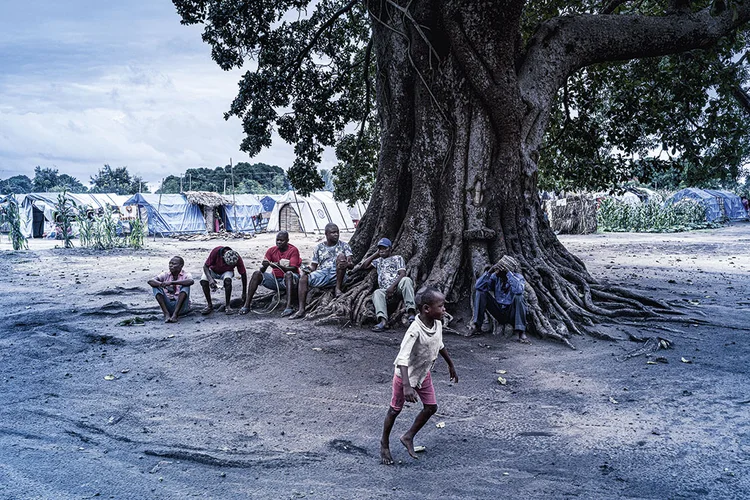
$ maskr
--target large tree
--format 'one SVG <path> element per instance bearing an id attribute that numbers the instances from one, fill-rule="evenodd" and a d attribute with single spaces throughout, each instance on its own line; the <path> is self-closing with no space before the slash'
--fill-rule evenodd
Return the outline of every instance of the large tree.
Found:
<path id="1" fill-rule="evenodd" d="M 321 180 L 315 169 L 325 145 L 338 145 L 346 163 L 336 177 L 366 172 L 371 156 L 360 152 L 379 129 L 377 175 L 368 210 L 351 241 L 358 258 L 382 236 L 390 236 L 416 282 L 438 286 L 453 303 L 466 298 L 475 274 L 505 254 L 516 256 L 530 285 L 531 323 L 536 333 L 562 339 L 604 317 L 659 314 L 660 304 L 592 279 L 582 262 L 563 247 L 545 222 L 537 194 L 538 158 L 559 91 L 572 74 L 599 63 L 667 55 L 710 46 L 741 28 L 750 17 L 749 2 L 628 1 L 418 0 L 173 0 L 186 24 L 204 23 L 203 39 L 212 46 L 212 56 L 223 69 L 237 67 L 254 60 L 227 115 L 241 117 L 246 136 L 240 147 L 252 155 L 270 144 L 274 126 L 283 139 L 294 144 L 297 160 L 288 173 L 293 184 L 302 191 L 320 186 Z M 361 319 L 373 277 L 367 276 L 325 310 Z M 346 134 L 351 123 L 359 124 L 357 132 Z"/>
<path id="2" fill-rule="evenodd" d="M 129 172 L 127 167 L 121 167 L 113 168 L 106 163 L 98 172 L 98 173 L 90 178 L 93 185 L 91 192 L 96 193 L 114 193 L 120 195 L 128 195 L 140 192 L 150 192 L 147 184 L 143 183 L 141 177 L 136 175 L 132 176 Z"/>

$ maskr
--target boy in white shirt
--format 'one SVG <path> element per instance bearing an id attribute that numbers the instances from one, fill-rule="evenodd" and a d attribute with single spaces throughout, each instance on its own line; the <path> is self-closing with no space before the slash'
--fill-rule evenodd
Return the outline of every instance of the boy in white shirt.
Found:
<path id="1" fill-rule="evenodd" d="M 453 363 L 442 341 L 442 319 L 445 312 L 445 296 L 435 288 L 429 287 L 420 291 L 416 296 L 419 314 L 404 336 L 398 356 L 394 362 L 395 368 L 392 389 L 392 400 L 385 419 L 381 441 L 381 463 L 387 465 L 394 464 L 389 445 L 390 434 L 396 418 L 402 410 L 405 400 L 414 403 L 421 399 L 424 407 L 416 417 L 411 427 L 400 439 L 411 457 L 417 459 L 413 443 L 414 436 L 438 409 L 430 372 L 439 353 L 448 364 L 450 380 L 457 383 L 458 379 Z"/>

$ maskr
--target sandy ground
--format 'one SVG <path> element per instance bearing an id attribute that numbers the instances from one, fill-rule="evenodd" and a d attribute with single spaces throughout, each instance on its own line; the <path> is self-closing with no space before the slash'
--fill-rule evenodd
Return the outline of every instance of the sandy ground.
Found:
<path id="1" fill-rule="evenodd" d="M 55 242 L 32 242 L 32 251 L 12 252 L 6 237 L 0 243 L 0 271 L 6 278 L 0 286 L 0 498 L 396 498 L 747 498 L 750 487 L 750 387 L 748 383 L 750 287 L 750 223 L 675 235 L 615 234 L 562 237 L 563 242 L 586 262 L 593 275 L 667 301 L 714 325 L 650 322 L 641 326 L 603 325 L 599 330 L 624 340 L 608 341 L 576 336 L 576 350 L 534 338 L 533 346 L 522 345 L 501 334 L 472 337 L 446 336 L 461 382 L 451 385 L 445 364 L 439 359 L 433 372 L 440 409 L 415 441 L 426 448 L 419 461 L 411 460 L 397 441 L 418 411 L 418 404 L 405 409 L 396 423 L 392 445 L 396 466 L 380 466 L 378 442 L 389 398 L 392 364 L 404 330 L 375 334 L 366 329 L 316 326 L 268 315 L 257 317 L 191 314 L 175 325 L 164 325 L 145 281 L 166 268 L 169 257 L 180 253 L 196 278 L 207 252 L 220 241 L 149 240 L 145 250 L 96 252 L 53 248 Z M 252 269 L 258 264 L 273 235 L 231 242 Z M 627 340 L 627 333 L 670 339 L 675 348 L 625 359 L 640 344 Z M 319 239 L 292 237 L 306 258 Z M 141 326 L 115 326 L 119 321 L 137 316 L 156 318 Z M 205 303 L 197 286 L 193 295 L 195 309 Z M 508 385 L 496 382 L 501 369 Z"/>

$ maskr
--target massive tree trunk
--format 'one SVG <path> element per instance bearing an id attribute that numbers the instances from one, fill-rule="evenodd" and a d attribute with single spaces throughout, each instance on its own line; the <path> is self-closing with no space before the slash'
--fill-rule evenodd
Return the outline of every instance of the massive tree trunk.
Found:
<path id="1" fill-rule="evenodd" d="M 394 239 L 396 252 L 405 257 L 409 274 L 419 285 L 433 285 L 445 293 L 449 302 L 466 308 L 475 276 L 506 253 L 520 261 L 528 284 L 530 331 L 568 343 L 567 337 L 593 325 L 598 318 L 659 314 L 668 306 L 598 282 L 589 275 L 583 263 L 561 245 L 543 216 L 537 192 L 537 156 L 556 91 L 572 71 L 594 62 L 668 53 L 708 44 L 719 35 L 716 18 L 694 16 L 648 19 L 619 16 L 586 16 L 555 19 L 542 26 L 526 48 L 520 47 L 520 22 L 524 1 L 483 1 L 419 0 L 397 7 L 395 2 L 370 2 L 375 53 L 378 61 L 377 93 L 382 135 L 377 183 L 366 214 L 352 240 L 356 259 L 361 258 L 383 235 Z M 371 275 L 354 284 L 347 293 L 330 304 L 333 314 L 359 321 L 367 317 L 366 301 L 375 280 Z M 330 307 L 318 312 L 318 316 L 331 313 Z"/>

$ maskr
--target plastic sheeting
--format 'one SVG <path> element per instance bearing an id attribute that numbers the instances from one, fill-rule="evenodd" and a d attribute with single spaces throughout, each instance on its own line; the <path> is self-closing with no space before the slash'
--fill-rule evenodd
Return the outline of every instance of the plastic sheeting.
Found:
<path id="1" fill-rule="evenodd" d="M 724 215 L 731 220 L 746 220 L 748 216 L 745 210 L 740 197 L 728 191 L 720 190 L 712 190 L 706 189 L 705 191 L 711 195 L 722 200 Z"/>
<path id="2" fill-rule="evenodd" d="M 148 227 L 149 235 L 194 234 L 207 232 L 205 221 L 199 207 L 188 202 L 185 196 L 178 194 L 139 194 L 133 196 L 124 203 L 125 206 L 134 205 L 145 209 L 148 216 Z"/>
<path id="3" fill-rule="evenodd" d="M 224 205 L 225 215 L 225 222 L 227 230 L 232 232 L 247 233 L 251 233 L 256 232 L 256 224 L 252 218 L 263 211 L 263 207 L 260 201 L 252 194 L 241 194 L 239 195 L 227 195 L 226 198 L 233 200 L 233 205 Z"/>
<path id="4" fill-rule="evenodd" d="M 685 199 L 692 200 L 703 205 L 706 209 L 706 219 L 711 222 L 724 218 L 722 208 L 717 198 L 704 190 L 696 188 L 685 188 L 672 195 L 665 203 L 673 204 Z"/>

